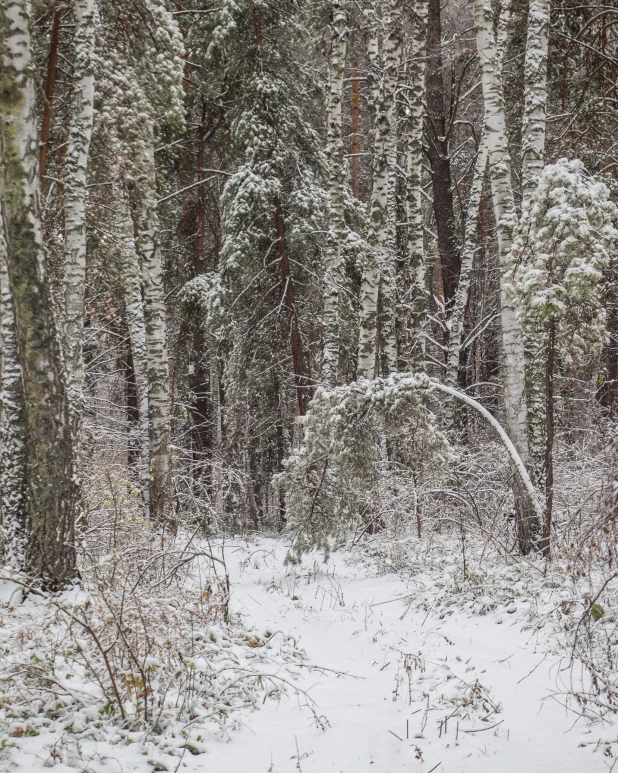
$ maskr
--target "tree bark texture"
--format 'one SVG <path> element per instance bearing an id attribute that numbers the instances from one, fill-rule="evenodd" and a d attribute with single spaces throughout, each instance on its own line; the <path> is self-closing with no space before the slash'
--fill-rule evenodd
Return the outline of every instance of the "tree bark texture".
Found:
<path id="1" fill-rule="evenodd" d="M 2 216 L 7 247 L 9 283 L 15 311 L 18 358 L 23 375 L 26 458 L 27 523 L 26 528 L 26 568 L 49 588 L 58 588 L 72 581 L 76 576 L 75 524 L 78 501 L 78 485 L 75 473 L 68 400 L 58 336 L 55 327 L 50 286 L 46 273 L 39 200 L 39 151 L 30 26 L 31 5 L 27 0 L 5 0 L 1 17 L 4 48 L 0 92 L 0 152 L 2 156 Z"/>
<path id="2" fill-rule="evenodd" d="M 403 2 L 395 0 L 390 6 L 390 16 L 385 22 L 388 32 L 384 47 L 384 71 L 379 91 L 373 87 L 374 100 L 377 93 L 374 147 L 372 192 L 370 206 L 368 244 L 369 249 L 365 262 L 361 287 L 361 305 L 358 368 L 358 376 L 370 378 L 377 374 L 379 368 L 378 353 L 378 305 L 380 284 L 385 261 L 394 261 L 394 256 L 388 254 L 387 246 L 388 236 L 388 196 L 389 176 L 392 172 L 392 140 L 391 123 L 393 119 L 394 101 L 401 61 Z M 378 49 L 376 36 L 371 36 L 369 43 L 369 55 L 375 66 Z"/>
<path id="3" fill-rule="evenodd" d="M 501 66 L 502 52 L 498 51 L 493 27 L 494 17 L 489 0 L 475 0 L 474 4 L 477 50 L 480 58 L 482 87 L 485 107 L 485 127 L 488 150 L 493 209 L 496 224 L 501 278 L 501 309 L 504 398 L 507 430 L 524 463 L 528 464 L 527 420 L 525 378 L 525 361 L 522 331 L 517 315 L 516 298 L 509 283 L 514 266 L 511 251 L 514 229 L 517 222 L 511 176 L 511 163 L 507 140 Z M 526 500 L 526 492 L 519 488 L 515 477 L 514 491 L 518 516 L 518 540 L 520 549 L 524 554 L 532 548 L 534 533 L 539 524 L 535 513 Z"/>
<path id="4" fill-rule="evenodd" d="M 423 126 L 425 83 L 425 56 L 427 13 L 427 0 L 419 0 L 415 7 L 414 32 L 410 49 L 410 64 L 408 70 L 408 113 L 405 127 L 406 141 L 406 206 L 407 228 L 407 251 L 409 286 L 406 290 L 408 294 L 409 322 L 406 326 L 408 368 L 416 373 L 424 369 L 424 339 L 422 335 L 426 311 L 424 236 L 422 204 Z"/>
<path id="5" fill-rule="evenodd" d="M 22 375 L 18 359 L 14 310 L 9 286 L 6 244 L 3 228 L 0 228 L 0 351 L 1 359 L 0 382 L 1 407 L 0 444 L 0 520 L 2 531 L 3 561 L 12 568 L 22 571 L 26 565 L 26 529 L 27 525 L 25 431 Z"/>
<path id="6" fill-rule="evenodd" d="M 328 97 L 327 132 L 328 185 L 329 193 L 329 214 L 328 233 L 325 260 L 323 320 L 324 328 L 323 354 L 322 365 L 322 381 L 329 387 L 335 386 L 337 381 L 339 354 L 339 291 L 341 267 L 341 247 L 345 223 L 344 218 L 344 186 L 343 163 L 344 149 L 342 133 L 342 102 L 347 40 L 347 17 L 345 7 L 345 0 L 333 0 L 332 7 L 333 12 L 331 54 L 330 81 Z"/>
<path id="7" fill-rule="evenodd" d="M 461 259 L 457 243 L 455 228 L 451 166 L 447 133 L 446 114 L 444 99 L 445 93 L 441 47 L 441 0 L 428 0 L 427 33 L 426 93 L 427 115 L 428 153 L 431 169 L 433 196 L 433 205 L 441 268 L 444 299 L 445 307 L 449 307 L 454 298 L 460 273 Z"/>
<path id="8" fill-rule="evenodd" d="M 145 331 L 148 372 L 149 460 L 150 491 L 149 496 L 150 515 L 153 521 L 162 525 L 168 523 L 174 528 L 171 519 L 171 459 L 170 452 L 171 408 L 165 297 L 163 282 L 163 273 L 159 240 L 159 220 L 156 208 L 156 188 L 153 144 L 149 145 L 140 164 L 140 174 L 129 191 L 135 234 L 137 252 L 140 259 L 143 288 Z"/>
<path id="9" fill-rule="evenodd" d="M 83 387 L 84 373 L 83 350 L 83 329 L 85 310 L 86 259 L 87 255 L 86 232 L 86 194 L 87 172 L 94 115 L 94 100 L 95 84 L 93 59 L 95 38 L 95 0 L 75 0 L 75 57 L 74 72 L 76 87 L 75 103 L 69 135 L 65 169 L 65 213 L 66 233 L 65 237 L 64 316 L 63 342 L 65 363 L 68 370 L 67 379 L 71 392 L 70 396 L 73 418 L 73 430 L 77 441 L 83 408 Z"/>

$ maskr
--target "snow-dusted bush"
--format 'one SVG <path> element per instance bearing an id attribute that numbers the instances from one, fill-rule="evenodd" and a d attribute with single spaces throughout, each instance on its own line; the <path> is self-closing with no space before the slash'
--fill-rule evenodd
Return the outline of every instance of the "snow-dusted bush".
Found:
<path id="1" fill-rule="evenodd" d="M 544 169 L 529 207 L 524 212 L 517 230 L 513 251 L 515 266 L 513 288 L 519 299 L 525 328 L 538 334 L 548 322 L 556 323 L 556 343 L 560 345 L 561 357 L 569 359 L 590 352 L 591 347 L 598 350 L 605 340 L 605 310 L 601 301 L 601 283 L 603 270 L 609 263 L 612 248 L 618 236 L 614 223 L 618 223 L 618 211 L 605 184 L 588 175 L 580 161 L 561 159 Z"/>
<path id="2" fill-rule="evenodd" d="M 385 379 L 361 380 L 331 390 L 319 389 L 314 396 L 309 413 L 303 419 L 304 440 L 300 449 L 288 459 L 280 482 L 285 488 L 289 515 L 288 526 L 294 535 L 294 547 L 297 554 L 315 546 L 327 551 L 340 539 L 362 524 L 369 528 L 380 525 L 381 501 L 387 491 L 395 492 L 403 507 L 410 499 L 399 487 L 420 485 L 428 479 L 442 480 L 451 456 L 447 439 L 437 428 L 426 398 L 431 387 L 426 377 L 406 374 L 394 374 Z"/>
<path id="3" fill-rule="evenodd" d="M 38 590 L 27 576 L 4 573 L 0 586 L 2 605 L 0 635 L 0 746 L 15 745 L 20 737 L 50 733 L 75 738 L 129 743 L 146 739 L 164 753 L 200 752 L 209 733 L 225 734 L 235 723 L 235 714 L 243 707 L 260 705 L 269 694 L 277 694 L 290 680 L 285 668 L 303 659 L 293 640 L 277 637 L 276 648 L 267 634 L 249 630 L 228 613 L 229 585 L 224 560 L 206 544 L 191 537 L 167 543 L 146 524 L 129 515 L 117 518 L 108 516 L 91 524 L 90 545 L 84 545 L 80 583 L 56 595 Z"/>

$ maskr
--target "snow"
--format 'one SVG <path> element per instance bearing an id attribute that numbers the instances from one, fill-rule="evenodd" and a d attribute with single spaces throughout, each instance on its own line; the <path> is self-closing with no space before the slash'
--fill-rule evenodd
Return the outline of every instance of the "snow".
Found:
<path id="1" fill-rule="evenodd" d="M 313 555 L 300 566 L 285 567 L 286 546 L 280 541 L 263 539 L 255 544 L 229 543 L 225 551 L 232 587 L 231 610 L 244 616 L 248 628 L 282 640 L 291 633 L 307 655 L 297 679 L 282 667 L 280 674 L 290 685 L 282 698 L 266 700 L 259 711 L 244 710 L 239 728 L 225 740 L 213 737 L 195 741 L 195 751 L 204 750 L 202 754 L 185 753 L 182 758 L 160 755 L 151 747 L 137 744 L 110 746 L 85 741 L 78 750 L 65 741 L 57 771 L 81 770 L 100 771 L 149 771 L 155 769 L 241 773 L 358 773 L 462 773 L 593 773 L 610 769 L 614 759 L 603 752 L 615 734 L 610 727 L 584 725 L 573 710 L 563 706 L 559 694 L 571 678 L 563 657 L 551 653 L 546 632 L 521 631 L 522 618 L 507 607 L 476 617 L 459 608 L 446 617 L 438 606 L 427 612 L 408 602 L 418 591 L 420 579 L 406 580 L 396 574 L 381 574 L 345 553 L 335 552 L 326 564 Z M 20 750 L 7 768 L 0 757 L 0 770 L 42 771 L 54 738 L 43 735 L 14 739 Z"/>

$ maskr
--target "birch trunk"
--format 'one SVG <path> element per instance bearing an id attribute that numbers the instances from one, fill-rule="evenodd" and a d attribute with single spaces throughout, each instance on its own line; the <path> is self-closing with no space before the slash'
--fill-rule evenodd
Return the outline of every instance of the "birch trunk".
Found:
<path id="1" fill-rule="evenodd" d="M 493 14 L 489 0 L 475 0 L 474 6 L 477 44 L 477 48 L 481 62 L 482 85 L 485 107 L 486 142 L 488 150 L 493 209 L 496 221 L 501 274 L 501 315 L 503 342 L 505 407 L 507 430 L 522 459 L 527 460 L 525 388 L 523 371 L 524 357 L 522 337 L 513 296 L 508 290 L 506 276 L 512 271 L 511 250 L 514 228 L 517 221 L 511 179 L 511 163 L 507 142 L 503 91 L 500 64 L 493 27 Z"/>
<path id="2" fill-rule="evenodd" d="M 383 266 L 392 256 L 387 255 L 388 226 L 387 213 L 389 175 L 392 171 L 389 161 L 392 156 L 392 143 L 391 124 L 393 117 L 394 99 L 401 59 L 403 0 L 394 0 L 390 6 L 390 16 L 385 22 L 389 32 L 385 45 L 384 72 L 377 105 L 375 127 L 372 192 L 370 208 L 368 241 L 370 249 L 365 262 L 361 288 L 361 301 L 358 370 L 359 377 L 371 378 L 378 373 L 378 308 L 379 290 Z M 371 37 L 369 54 L 374 60 L 377 52 L 376 38 Z"/>
<path id="3" fill-rule="evenodd" d="M 53 316 L 51 291 L 46 273 L 39 200 L 39 150 L 30 25 L 31 6 L 29 0 L 5 0 L 1 19 L 3 44 L 0 98 L 0 134 L 2 216 L 7 247 L 9 285 L 15 309 L 17 353 L 23 375 L 26 459 L 27 522 L 26 527 L 26 568 L 49 588 L 58 588 L 75 579 L 76 569 L 74 535 L 78 497 L 66 385 L 64 381 L 60 349 Z"/>
<path id="4" fill-rule="evenodd" d="M 461 271 L 450 322 L 450 328 L 447 355 L 446 384 L 451 387 L 456 387 L 458 383 L 458 373 L 460 364 L 465 312 L 468 303 L 474 257 L 476 249 L 482 192 L 489 155 L 484 116 L 483 131 L 479 145 L 467 207 L 467 213 L 461 263 Z M 504 53 L 506 46 L 507 25 L 511 9 L 510 3 L 505 2 L 500 10 L 496 39 L 496 66 L 501 78 Z M 452 428 L 453 420 L 452 404 L 447 409 L 447 426 Z"/>
<path id="5" fill-rule="evenodd" d="M 146 518 L 150 515 L 149 500 L 149 407 L 148 384 L 148 354 L 146 338 L 146 329 L 142 291 L 142 281 L 140 260 L 136 250 L 132 226 L 128 217 L 122 225 L 121 264 L 125 305 L 130 344 L 138 407 L 138 435 L 137 439 L 138 455 L 138 476 L 140 483 L 140 490 Z"/>
<path id="6" fill-rule="evenodd" d="M 527 211 L 545 163 L 545 148 L 547 93 L 547 65 L 550 0 L 531 0 L 529 9 L 524 70 L 524 110 L 522 132 L 522 214 Z M 548 330 L 541 329 L 525 336 L 527 419 L 531 477 L 539 489 L 545 488 L 548 471 L 546 461 L 552 457 L 547 455 L 547 415 L 548 399 L 546 387 L 549 377 L 547 373 L 548 353 Z"/>
<path id="7" fill-rule="evenodd" d="M 446 384 L 451 387 L 456 387 L 458 383 L 458 378 L 465 313 L 468 303 L 472 271 L 477 244 L 478 225 L 483 186 L 488 158 L 488 149 L 484 134 L 481 139 L 477 155 L 470 194 L 468 199 L 464 241 L 459 282 L 456 293 L 453 310 L 450 319 L 450 328 L 447 357 Z M 451 420 L 446 422 L 451 425 Z"/>
<path id="8" fill-rule="evenodd" d="M 26 547 L 25 543 L 27 518 L 26 507 L 25 425 L 23 407 L 23 394 L 21 370 L 18 361 L 14 309 L 9 287 L 6 244 L 3 230 L 0 226 L 0 348 L 1 360 L 0 383 L 1 410 L 0 445 L 0 521 L 2 528 L 2 547 L 4 563 L 12 568 L 19 570 L 26 568 Z"/>
<path id="9" fill-rule="evenodd" d="M 407 357 L 409 369 L 415 372 L 424 371 L 424 340 L 422 334 L 426 308 L 424 245 L 424 236 L 422 204 L 423 122 L 424 107 L 425 63 L 425 50 L 427 11 L 427 0 L 419 0 L 416 6 L 416 16 L 410 56 L 411 60 L 408 85 L 408 115 L 406 125 L 407 144 L 406 161 L 406 178 L 407 253 L 409 273 L 409 296 L 410 322 L 405 334 L 409 337 Z"/>
<path id="10" fill-rule="evenodd" d="M 522 209 L 528 206 L 545 163 L 545 147 L 547 100 L 547 76 L 550 0 L 530 0 L 528 18 L 524 74 L 524 109 L 522 131 Z"/>
<path id="11" fill-rule="evenodd" d="M 510 279 L 514 267 L 511 252 L 514 228 L 517 222 L 511 179 L 511 161 L 508 148 L 501 69 L 502 53 L 498 51 L 493 26 L 493 13 L 489 0 L 475 0 L 474 9 L 477 48 L 481 64 L 481 76 L 485 110 L 485 126 L 489 160 L 492 200 L 497 232 L 501 279 L 501 310 L 503 373 L 506 428 L 513 443 L 524 462 L 528 463 L 527 427 L 524 350 L 522 333 L 517 314 L 516 298 L 510 287 Z M 517 522 L 519 547 L 523 554 L 532 548 L 534 532 L 538 529 L 538 520 L 526 494 L 515 482 L 514 488 L 518 517 Z"/>
<path id="12" fill-rule="evenodd" d="M 397 246 L 397 202 L 396 195 L 397 133 L 397 121 L 395 113 L 391 122 L 387 160 L 389 172 L 387 190 L 386 221 L 386 233 L 384 245 L 384 257 L 381 274 L 381 280 L 379 298 L 379 337 L 381 353 L 380 364 L 383 375 L 397 371 L 398 348 L 397 343 L 397 278 L 396 274 Z M 396 91 L 393 100 L 396 101 Z"/>
<path id="13" fill-rule="evenodd" d="M 149 501 L 151 518 L 156 523 L 163 525 L 170 521 L 171 467 L 170 444 L 171 422 L 171 409 L 165 298 L 161 254 L 159 242 L 159 221 L 156 209 L 156 189 L 153 147 L 151 143 L 141 162 L 141 172 L 129 192 L 132 210 L 137 252 L 141 262 L 144 304 L 145 331 L 147 358 L 149 437 Z"/>
<path id="14" fill-rule="evenodd" d="M 336 386 L 339 355 L 339 295 L 341 248 L 344 225 L 344 185 L 343 164 L 344 148 L 342 134 L 342 100 L 347 41 L 347 17 L 345 7 L 345 0 L 333 0 L 332 6 L 333 10 L 330 82 L 328 99 L 327 155 L 329 167 L 329 229 L 325 261 L 324 294 L 324 308 L 323 313 L 324 335 L 322 371 L 322 381 L 329 387 Z"/>
<path id="15" fill-rule="evenodd" d="M 86 187 L 88 160 L 93 126 L 95 81 L 93 67 L 93 58 L 95 38 L 95 0 L 75 0 L 75 63 L 74 67 L 75 87 L 75 106 L 69 135 L 65 177 L 65 219 L 66 225 L 65 248 L 66 252 L 64 286 L 65 299 L 64 310 L 64 353 L 71 393 L 74 433 L 77 438 L 83 409 L 83 386 L 84 374 L 83 351 L 83 328 L 85 309 L 86 256 Z"/>

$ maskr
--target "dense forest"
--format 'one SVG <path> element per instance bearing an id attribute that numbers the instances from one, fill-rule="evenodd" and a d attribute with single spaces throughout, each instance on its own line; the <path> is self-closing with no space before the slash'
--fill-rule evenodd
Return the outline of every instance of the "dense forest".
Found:
<path id="1" fill-rule="evenodd" d="M 321 710 L 295 681 L 304 652 L 291 634 L 282 644 L 233 607 L 235 580 L 224 545 L 244 546 L 248 568 L 259 550 L 276 551 L 283 577 L 301 577 L 307 562 L 345 555 L 397 578 L 451 577 L 406 599 L 429 616 L 454 604 L 461 614 L 487 614 L 521 594 L 534 597 L 525 624 L 551 631 L 551 648 L 570 660 L 569 709 L 588 722 L 609 721 L 618 708 L 618 457 L 618 8 L 583 0 L 77 0 L 0 0 L 0 617 L 0 765 L 32 735 L 41 763 L 78 765 L 80 739 L 148 744 L 173 762 L 151 762 L 143 770 L 177 770 L 202 750 L 202 740 L 229 730 L 237 714 L 274 696 L 300 695 L 322 731 Z M 487 692 L 458 697 L 455 710 L 492 704 Z M 42 737 L 58 728 L 66 749 L 41 752 Z M 295 770 L 326 770 L 302 761 L 296 741 Z"/>

